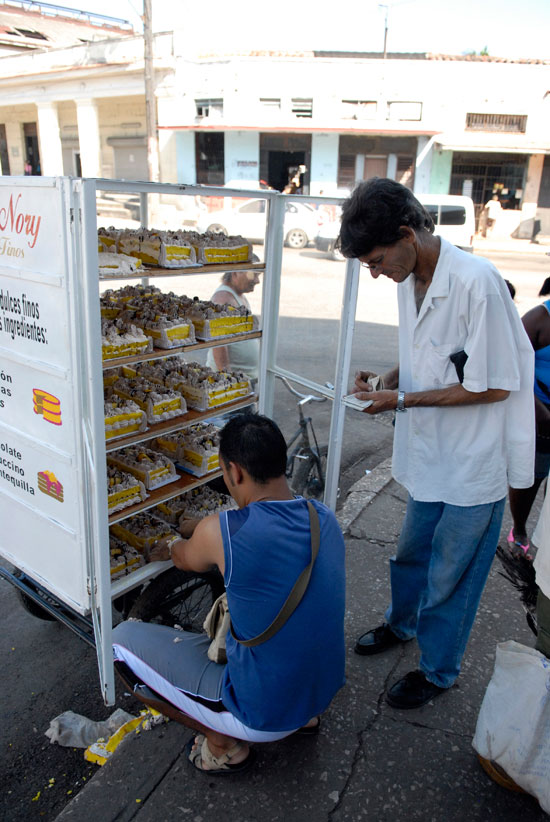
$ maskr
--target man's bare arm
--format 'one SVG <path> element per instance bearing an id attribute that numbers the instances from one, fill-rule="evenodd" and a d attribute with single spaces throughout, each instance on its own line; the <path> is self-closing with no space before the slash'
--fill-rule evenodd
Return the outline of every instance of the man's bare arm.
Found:
<path id="1" fill-rule="evenodd" d="M 226 346 L 221 346 L 213 349 L 213 358 L 215 363 L 218 370 L 227 370 L 230 364 L 229 353 L 229 348 Z"/>
<path id="2" fill-rule="evenodd" d="M 416 392 L 405 392 L 405 408 L 420 407 L 452 407 L 501 402 L 509 396 L 510 391 L 499 389 L 492 389 L 482 392 L 469 392 L 460 383 L 448 387 Z M 357 395 L 359 399 L 372 400 L 373 404 L 362 412 L 374 415 L 383 411 L 394 410 L 397 404 L 397 391 L 384 390 L 376 392 L 364 392 Z"/>
<path id="3" fill-rule="evenodd" d="M 157 561 L 171 559 L 175 567 L 187 571 L 206 572 L 214 566 L 218 567 L 220 572 L 224 573 L 224 557 L 223 544 L 218 514 L 213 514 L 198 522 L 190 539 L 180 538 L 173 542 L 173 537 L 164 537 L 155 545 L 150 554 L 150 561 Z"/>
<path id="4" fill-rule="evenodd" d="M 229 349 L 228 346 L 221 346 L 213 349 L 213 357 L 217 370 L 228 370 L 230 363 Z M 215 295 L 214 303 L 222 305 L 232 305 L 236 307 L 238 305 L 232 292 L 220 290 Z"/>

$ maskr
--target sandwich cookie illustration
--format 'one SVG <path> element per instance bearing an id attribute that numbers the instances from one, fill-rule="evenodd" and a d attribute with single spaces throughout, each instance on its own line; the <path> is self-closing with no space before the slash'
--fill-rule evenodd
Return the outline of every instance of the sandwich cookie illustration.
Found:
<path id="1" fill-rule="evenodd" d="M 55 425 L 62 425 L 61 414 L 61 404 L 59 399 L 53 395 L 41 389 L 34 388 L 33 391 L 33 405 L 35 413 L 42 416 L 48 422 Z"/>

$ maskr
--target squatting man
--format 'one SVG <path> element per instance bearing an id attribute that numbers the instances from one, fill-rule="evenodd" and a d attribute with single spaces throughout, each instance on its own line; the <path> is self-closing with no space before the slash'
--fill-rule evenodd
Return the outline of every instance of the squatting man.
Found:
<path id="1" fill-rule="evenodd" d="M 461 661 L 497 547 L 508 484 L 518 489 L 532 486 L 534 456 L 533 351 L 503 279 L 489 260 L 466 253 L 435 235 L 432 219 L 408 188 L 388 179 L 375 178 L 359 184 L 344 204 L 339 245 L 345 257 L 358 259 L 375 280 L 382 275 L 397 283 L 399 318 L 399 365 L 381 377 L 368 370 L 357 373 L 354 389 L 360 399 L 373 401 L 364 411 L 372 415 L 396 409 L 392 474 L 410 493 L 395 557 L 390 558 L 391 599 L 383 624 L 359 637 L 354 650 L 368 656 L 416 638 L 421 651 L 419 667 L 391 686 L 385 699 L 395 708 L 417 708 L 451 687 L 459 673 Z"/>
<path id="2" fill-rule="evenodd" d="M 249 742 L 273 742 L 295 733 L 314 735 L 319 730 L 321 714 L 344 683 L 344 601 L 345 597 L 344 540 L 332 510 L 316 500 L 310 515 L 306 499 L 292 495 L 286 479 L 286 442 L 276 424 L 266 417 L 249 413 L 232 417 L 220 433 L 220 464 L 227 487 L 240 509 L 213 514 L 203 519 L 182 524 L 180 530 L 187 539 L 175 537 L 161 540 L 150 555 L 152 560 L 170 559 L 181 570 L 203 573 L 215 566 L 223 573 L 233 632 L 226 637 L 227 665 L 211 661 L 207 655 L 210 639 L 204 635 L 146 623 L 122 622 L 113 632 L 115 667 L 139 699 L 200 733 L 188 743 L 188 758 L 195 768 L 212 775 L 241 772 L 251 765 L 255 756 Z M 319 525 L 318 553 L 308 582 L 295 609 L 262 644 L 245 645 L 273 623 L 295 583 L 314 556 L 313 521 Z M 323 624 L 322 632 L 311 627 Z"/>

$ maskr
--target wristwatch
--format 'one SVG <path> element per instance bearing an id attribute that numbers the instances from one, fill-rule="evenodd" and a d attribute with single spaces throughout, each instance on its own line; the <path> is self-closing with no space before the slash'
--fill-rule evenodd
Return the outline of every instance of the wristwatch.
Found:
<path id="1" fill-rule="evenodd" d="M 399 412 L 406 412 L 405 403 L 405 392 L 399 389 L 397 398 L 396 411 Z"/>

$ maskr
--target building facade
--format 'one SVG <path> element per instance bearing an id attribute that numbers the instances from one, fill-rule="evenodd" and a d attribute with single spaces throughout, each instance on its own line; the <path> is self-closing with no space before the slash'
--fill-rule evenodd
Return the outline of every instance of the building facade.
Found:
<path id="1" fill-rule="evenodd" d="M 550 235 L 550 60 L 513 61 L 486 57 L 452 57 L 422 54 L 379 55 L 330 52 L 266 53 L 190 56 L 188 31 L 156 34 L 154 44 L 155 85 L 162 180 L 166 182 L 215 184 L 254 189 L 267 185 L 281 190 L 291 182 L 303 193 L 334 195 L 347 194 L 357 181 L 376 175 L 392 177 L 420 193 L 454 193 L 472 196 L 478 214 L 495 193 L 503 206 L 500 232 L 529 239 L 538 231 Z M 109 39 L 61 48 L 0 56 L 0 160 L 3 174 L 35 173 L 134 179 L 147 179 L 147 158 L 142 36 L 109 34 Z"/>

